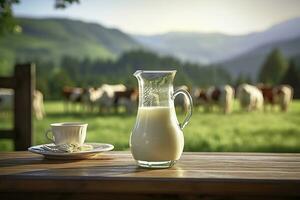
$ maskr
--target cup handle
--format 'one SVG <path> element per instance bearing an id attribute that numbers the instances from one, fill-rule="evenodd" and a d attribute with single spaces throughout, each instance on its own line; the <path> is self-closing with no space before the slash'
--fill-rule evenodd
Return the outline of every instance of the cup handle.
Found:
<path id="1" fill-rule="evenodd" d="M 189 103 L 189 107 L 187 112 L 186 117 L 182 123 L 179 123 L 180 128 L 182 129 L 187 125 L 190 120 L 191 116 L 192 116 L 193 104 L 192 98 L 188 91 L 187 91 L 184 89 L 179 89 L 175 91 L 172 97 L 173 101 L 175 99 L 177 95 L 182 94 L 187 99 Z"/>
<path id="2" fill-rule="evenodd" d="M 55 143 L 53 139 L 53 135 L 52 137 L 49 137 L 49 133 L 52 133 L 52 131 L 53 130 L 49 129 L 45 132 L 45 137 L 52 142 Z"/>

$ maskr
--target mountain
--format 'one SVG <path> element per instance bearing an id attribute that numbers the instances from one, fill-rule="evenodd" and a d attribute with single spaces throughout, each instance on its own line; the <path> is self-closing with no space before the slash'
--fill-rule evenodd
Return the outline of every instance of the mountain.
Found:
<path id="1" fill-rule="evenodd" d="M 236 36 L 217 33 L 175 32 L 151 36 L 135 35 L 130 36 L 116 29 L 110 29 L 94 23 L 87 23 L 76 20 L 53 18 L 40 19 L 24 18 L 18 18 L 20 24 L 22 28 L 22 33 L 4 36 L 0 36 L 0 74 L 4 74 L 8 71 L 6 66 L 12 66 L 15 61 L 25 61 L 37 59 L 51 61 L 58 63 L 61 57 L 68 55 L 80 59 L 86 58 L 95 59 L 115 59 L 124 52 L 130 50 L 145 47 L 161 54 L 174 56 L 182 60 L 192 62 L 198 62 L 204 64 L 217 64 L 223 69 L 229 70 L 234 77 L 240 74 L 249 74 L 254 79 L 267 54 L 274 48 L 280 48 L 284 55 L 288 57 L 296 55 L 300 56 L 300 17 L 277 24 L 264 31 L 243 35 Z"/>
<path id="2" fill-rule="evenodd" d="M 292 39 L 300 36 L 300 18 L 296 18 L 275 25 L 264 31 L 243 35 L 235 36 L 216 33 L 202 33 L 180 32 L 172 32 L 164 34 L 150 36 L 136 35 L 132 35 L 136 40 L 148 48 L 155 50 L 163 54 L 172 55 L 186 61 L 199 62 L 204 64 L 213 63 L 219 63 L 223 61 L 229 60 L 242 55 L 260 46 L 281 41 Z"/>
<path id="3" fill-rule="evenodd" d="M 113 59 L 125 51 L 141 47 L 133 38 L 117 29 L 112 29 L 104 27 L 98 24 L 91 23 L 87 23 L 75 20 L 54 18 L 39 19 L 25 18 L 18 18 L 19 23 L 22 28 L 22 33 L 9 35 L 0 38 L 0 62 L 4 63 L 16 60 L 28 60 L 36 58 L 58 61 L 63 55 L 69 55 L 77 58 L 104 59 Z"/>
<path id="4" fill-rule="evenodd" d="M 239 74 L 243 74 L 248 75 L 255 81 L 260 69 L 266 57 L 273 49 L 278 48 L 283 54 L 286 58 L 297 57 L 300 55 L 300 35 L 296 38 L 291 39 L 270 43 L 266 44 L 258 47 L 244 54 L 237 57 L 221 63 L 218 65 L 222 68 L 230 72 L 233 77 L 237 77 Z"/>
<path id="5" fill-rule="evenodd" d="M 164 55 L 171 55 L 179 58 L 186 61 L 199 62 L 204 64 L 209 63 L 216 61 L 222 60 L 223 57 L 227 58 L 228 51 L 224 51 L 229 47 L 229 45 L 235 41 L 235 37 L 217 33 L 212 34 L 208 34 L 188 32 L 172 32 L 164 34 L 149 36 L 135 35 L 133 36 L 135 39 L 146 47 L 158 52 Z"/>

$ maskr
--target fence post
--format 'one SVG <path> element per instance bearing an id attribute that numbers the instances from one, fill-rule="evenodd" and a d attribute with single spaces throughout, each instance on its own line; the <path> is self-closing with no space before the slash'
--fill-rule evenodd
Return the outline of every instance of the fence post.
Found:
<path id="1" fill-rule="evenodd" d="M 15 82 L 14 105 L 14 111 L 15 145 L 15 150 L 25 150 L 32 145 L 33 141 L 32 132 L 32 110 L 33 94 L 35 87 L 35 64 L 17 64 L 15 67 Z"/>

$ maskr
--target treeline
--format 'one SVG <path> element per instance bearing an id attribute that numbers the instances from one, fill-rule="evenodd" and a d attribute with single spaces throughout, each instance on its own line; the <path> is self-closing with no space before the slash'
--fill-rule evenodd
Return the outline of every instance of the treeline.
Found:
<path id="1" fill-rule="evenodd" d="M 137 81 L 132 75 L 137 69 L 152 70 L 164 70 L 177 69 L 177 74 L 175 80 L 175 85 L 182 85 L 206 87 L 210 85 L 216 85 L 230 83 L 232 82 L 230 74 L 226 71 L 215 66 L 202 66 L 198 64 L 184 63 L 170 56 L 158 56 L 157 54 L 143 50 L 137 50 L 122 54 L 117 60 L 94 60 L 86 59 L 82 60 L 72 57 L 66 56 L 62 58 L 60 64 L 58 65 L 50 61 L 45 61 L 35 60 L 37 67 L 37 88 L 42 91 L 47 99 L 56 99 L 61 98 L 61 91 L 63 86 L 90 87 L 97 87 L 104 83 L 113 84 L 121 83 L 130 86 L 137 86 Z"/>
<path id="2" fill-rule="evenodd" d="M 266 58 L 265 62 L 264 62 L 259 74 L 258 77 L 259 82 L 269 85 L 272 85 L 287 84 L 292 86 L 294 90 L 294 97 L 299 98 L 300 98 L 300 62 L 298 61 L 298 57 L 288 59 L 284 57 L 284 56 L 279 49 L 274 49 Z"/>
<path id="3" fill-rule="evenodd" d="M 137 87 L 137 80 L 132 75 L 137 69 L 152 70 L 164 70 L 177 69 L 177 74 L 175 80 L 175 85 L 186 85 L 194 87 L 205 87 L 213 85 L 229 84 L 236 86 L 242 83 L 251 83 L 249 84 L 264 83 L 269 85 L 288 84 L 294 88 L 294 93 L 295 97 L 300 98 L 300 60 L 290 59 L 285 58 L 279 49 L 274 49 L 267 57 L 257 77 L 257 80 L 252 80 L 249 76 L 242 74 L 234 79 L 230 75 L 227 71 L 217 66 L 203 66 L 199 64 L 195 64 L 181 61 L 173 57 L 167 56 L 160 56 L 152 52 L 141 50 L 132 51 L 124 53 L 117 60 L 95 60 L 85 59 L 81 60 L 77 58 L 68 56 L 62 57 L 60 64 L 50 61 L 42 61 L 37 59 L 34 61 L 37 66 L 37 88 L 42 91 L 46 99 L 61 99 L 61 91 L 64 86 L 85 87 L 99 87 L 102 83 L 113 84 L 121 83 L 131 87 Z"/>

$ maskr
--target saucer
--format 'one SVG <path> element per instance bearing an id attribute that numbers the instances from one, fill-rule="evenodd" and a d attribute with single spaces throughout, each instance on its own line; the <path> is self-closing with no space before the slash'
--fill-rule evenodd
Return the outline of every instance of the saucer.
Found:
<path id="1" fill-rule="evenodd" d="M 50 151 L 44 148 L 45 145 L 49 146 L 47 147 L 55 146 L 55 144 L 51 143 L 53 144 L 46 144 L 33 146 L 28 148 L 28 152 L 29 150 L 30 152 L 40 154 L 44 156 L 49 159 L 84 159 L 92 157 L 99 153 L 109 151 L 113 149 L 115 147 L 114 146 L 110 144 L 98 143 L 86 143 L 84 144 L 90 145 L 94 148 L 92 150 L 73 152 L 72 153 L 66 152 L 56 152 Z"/>

